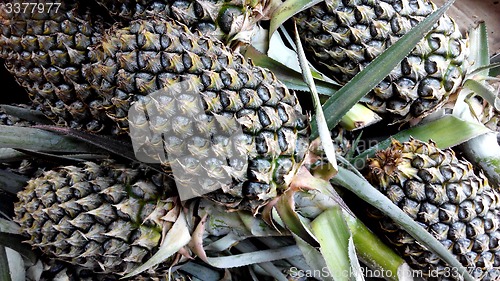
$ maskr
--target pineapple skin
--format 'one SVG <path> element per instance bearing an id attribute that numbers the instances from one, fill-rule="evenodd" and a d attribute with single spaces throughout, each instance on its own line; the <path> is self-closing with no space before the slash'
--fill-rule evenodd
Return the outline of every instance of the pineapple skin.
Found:
<path id="1" fill-rule="evenodd" d="M 24 87 L 28 93 L 33 104 L 58 125 L 67 126 L 77 129 L 83 129 L 93 132 L 109 132 L 111 122 L 104 112 L 102 98 L 93 90 L 83 77 L 81 70 L 81 65 L 90 60 L 88 50 L 90 46 L 100 41 L 102 31 L 110 24 L 98 15 L 93 8 L 85 6 L 75 1 L 63 1 L 59 9 L 54 8 L 49 12 L 40 13 L 28 11 L 18 13 L 8 12 L 7 3 L 0 3 L 0 58 L 4 59 L 6 67 L 20 85 Z M 48 7 L 47 3 L 55 1 L 40 0 L 33 2 Z M 24 2 L 19 0 L 12 0 L 8 4 L 19 4 Z"/>
<path id="2" fill-rule="evenodd" d="M 23 234 L 28 238 L 27 243 L 40 250 L 48 256 L 90 270 L 95 273 L 125 275 L 144 262 L 155 253 L 161 242 L 164 233 L 168 232 L 173 222 L 164 216 L 175 216 L 179 211 L 176 197 L 168 196 L 173 193 L 172 184 L 165 175 L 110 162 L 96 163 L 87 161 L 83 167 L 66 166 L 46 171 L 44 174 L 29 181 L 25 189 L 18 193 L 19 201 L 15 203 L 15 221 L 20 224 Z"/>
<path id="3" fill-rule="evenodd" d="M 287 89 L 269 70 L 255 66 L 214 38 L 191 32 L 187 27 L 170 20 L 152 18 L 147 20 L 132 21 L 129 26 L 113 28 L 103 36 L 102 43 L 93 50 L 100 59 L 84 67 L 84 72 L 89 81 L 110 104 L 106 104 L 107 114 L 115 120 L 122 131 L 130 131 L 133 140 L 146 147 L 155 147 L 178 160 L 164 163 L 167 169 L 174 165 L 183 172 L 174 174 L 179 191 L 194 185 L 211 186 L 211 190 L 222 189 L 222 192 L 210 193 L 211 198 L 232 208 L 256 211 L 267 202 L 278 195 L 285 189 L 307 153 L 309 128 L 307 115 L 303 114 L 295 94 Z M 144 109 L 149 107 L 148 97 L 185 82 L 193 93 L 184 91 L 173 96 L 166 95 L 155 99 L 159 116 L 129 120 L 128 113 L 132 105 L 144 104 Z M 155 135 L 136 134 L 134 130 L 141 132 L 152 130 Z M 223 146 L 218 150 L 209 148 L 217 142 Z M 229 153 L 225 150 L 229 141 L 233 142 Z M 241 132 L 232 137 L 231 133 L 240 128 Z M 229 160 L 231 154 L 237 156 L 234 162 Z M 230 183 L 219 179 L 227 177 L 231 178 Z M 200 122 L 187 122 L 188 117 Z"/>
<path id="4" fill-rule="evenodd" d="M 267 1 L 239 0 L 147 0 L 95 0 L 102 6 L 112 15 L 118 17 L 123 21 L 127 21 L 137 19 L 146 19 L 151 16 L 173 19 L 188 26 L 193 31 L 199 31 L 205 35 L 211 35 L 224 42 L 229 42 L 236 36 L 242 39 L 247 36 L 240 33 L 251 32 L 260 18 L 262 11 L 265 7 Z"/>
<path id="5" fill-rule="evenodd" d="M 459 160 L 451 149 L 441 150 L 432 142 L 426 143 L 413 139 L 403 143 L 394 141 L 388 149 L 377 153 L 375 158 L 368 160 L 368 170 L 365 177 L 395 204 L 449 249 L 477 280 L 498 280 L 500 276 L 500 194 L 490 186 L 484 175 L 475 173 L 471 164 L 465 160 Z M 431 280 L 456 280 L 457 272 L 445 264 L 439 257 L 422 246 L 405 231 L 378 210 L 370 209 L 368 214 L 378 222 L 378 231 L 383 234 L 413 268 L 419 270 Z"/>
<path id="6" fill-rule="evenodd" d="M 317 68 L 342 83 L 346 83 L 350 80 L 385 50 L 437 8 L 429 0 L 344 0 L 326 0 L 298 14 L 294 18 L 306 53 Z M 392 123 L 405 122 L 415 118 L 424 117 L 441 106 L 460 85 L 466 66 L 466 58 L 468 54 L 467 42 L 452 19 L 445 15 L 441 17 L 435 26 L 416 47 L 387 77 L 362 99 L 371 109 L 385 116 Z"/>

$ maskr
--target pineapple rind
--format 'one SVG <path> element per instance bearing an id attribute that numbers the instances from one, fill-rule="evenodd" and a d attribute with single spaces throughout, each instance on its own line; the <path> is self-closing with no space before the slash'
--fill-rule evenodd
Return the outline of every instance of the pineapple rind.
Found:
<path id="1" fill-rule="evenodd" d="M 436 9 L 435 5 L 427 0 L 353 0 L 349 1 L 335 0 L 326 0 L 294 16 L 307 55 L 317 68 L 344 84 L 350 80 L 380 54 Z M 362 100 L 373 110 L 386 116 L 392 122 L 403 122 L 427 115 L 442 105 L 450 94 L 460 86 L 466 66 L 467 44 L 454 21 L 445 15 L 400 64 Z"/>
<path id="2" fill-rule="evenodd" d="M 29 181 L 25 189 L 18 193 L 19 202 L 15 203 L 15 221 L 19 223 L 24 235 L 29 237 L 28 243 L 38 248 L 48 256 L 100 273 L 125 275 L 144 262 L 157 250 L 161 242 L 163 231 L 168 231 L 171 224 L 161 218 L 177 206 L 175 197 L 168 197 L 170 183 L 165 179 L 162 185 L 151 188 L 152 182 L 151 175 L 147 175 L 145 171 L 109 162 L 100 163 L 86 162 L 84 167 L 67 166 L 47 171 L 42 175 Z M 140 196 L 134 195 L 134 191 L 140 191 Z"/>
<path id="3" fill-rule="evenodd" d="M 426 143 L 413 139 L 403 143 L 396 141 L 386 150 L 378 152 L 375 158 L 369 159 L 367 177 L 370 182 L 424 228 L 432 234 L 455 255 L 462 264 L 479 280 L 497 280 L 500 276 L 500 194 L 488 184 L 486 177 L 481 173 L 477 174 L 470 163 L 465 160 L 459 160 L 451 149 L 441 150 L 432 142 Z M 373 209 L 368 213 L 379 222 L 379 228 L 408 262 L 412 266 L 433 280 L 442 280 L 446 278 L 451 269 L 433 253 L 429 251 L 391 220 L 378 211 Z"/>
<path id="4" fill-rule="evenodd" d="M 118 130 L 130 131 L 132 140 L 140 146 L 152 148 L 151 158 L 163 163 L 166 168 L 183 171 L 174 175 L 179 191 L 201 185 L 211 190 L 222 189 L 223 194 L 214 194 L 216 201 L 254 211 L 285 189 L 304 158 L 308 148 L 308 117 L 304 115 L 295 95 L 268 70 L 255 66 L 214 38 L 191 32 L 187 27 L 171 20 L 152 18 L 133 21 L 126 27 L 117 26 L 105 33 L 101 43 L 92 50 L 98 60 L 83 66 L 85 75 L 91 84 L 104 98 L 107 115 L 116 120 Z M 132 106 L 137 109 L 155 113 L 144 117 L 128 116 Z M 154 154 L 160 151 L 171 158 L 167 161 Z M 141 134 L 152 130 L 153 135 Z M 233 142 L 229 150 L 225 144 Z M 229 182 L 220 178 L 230 178 Z"/>
<path id="5" fill-rule="evenodd" d="M 105 125 L 111 123 L 104 113 L 102 98 L 93 91 L 83 77 L 81 70 L 81 64 L 89 61 L 88 47 L 100 41 L 101 32 L 106 26 L 105 21 L 89 8 L 82 6 L 73 1 L 63 1 L 59 8 L 43 13 L 27 11 L 18 13 L 9 13 L 4 3 L 0 3 L 0 58 L 4 59 L 7 68 L 14 76 L 19 84 L 26 89 L 34 105 L 38 106 L 40 110 L 57 124 L 79 129 L 85 129 L 92 132 L 110 132 Z M 53 1 L 38 0 L 34 2 L 48 8 L 48 3 Z M 13 0 L 8 3 L 17 4 L 24 3 L 20 0 Z"/>

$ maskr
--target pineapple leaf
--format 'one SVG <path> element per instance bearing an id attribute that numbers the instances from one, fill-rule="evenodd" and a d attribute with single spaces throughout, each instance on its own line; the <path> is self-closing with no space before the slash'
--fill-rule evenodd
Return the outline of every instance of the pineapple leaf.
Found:
<path id="1" fill-rule="evenodd" d="M 337 167 L 337 163 L 335 150 L 328 127 L 322 108 L 321 104 L 316 88 L 302 45 L 295 22 L 294 23 L 294 27 L 297 50 L 297 54 L 299 59 L 299 63 L 302 71 L 303 78 L 310 90 L 313 103 L 315 111 L 315 119 L 322 146 L 326 155 L 327 159 L 336 173 Z"/>
<path id="2" fill-rule="evenodd" d="M 45 160 L 54 162 L 60 165 L 67 165 L 65 164 L 71 165 L 77 162 L 82 162 L 87 160 L 91 160 L 106 159 L 110 157 L 108 155 L 98 154 L 59 154 L 49 153 L 34 151 L 19 149 L 16 149 L 24 154 L 24 155 L 31 156 L 38 158 L 41 158 Z"/>
<path id="3" fill-rule="evenodd" d="M 320 245 L 306 224 L 302 220 L 300 215 L 295 211 L 294 191 L 289 190 L 284 193 L 280 198 L 275 207 L 275 208 L 279 215 L 279 217 L 283 223 L 293 234 L 298 236 L 304 241 L 315 247 Z"/>
<path id="4" fill-rule="evenodd" d="M 252 46 L 248 46 L 245 52 L 245 57 L 251 59 L 253 63 L 259 66 L 264 67 L 272 71 L 277 77 L 281 81 L 289 88 L 293 90 L 304 91 L 309 91 L 309 87 L 307 85 L 304 81 L 300 73 L 288 67 L 264 54 L 260 52 Z M 317 87 L 319 93 L 330 96 L 334 94 L 338 88 L 338 85 L 317 79 L 315 79 Z"/>
<path id="5" fill-rule="evenodd" d="M 328 126 L 331 129 L 337 125 L 343 116 L 364 96 L 386 77 L 411 51 L 446 11 L 454 2 L 454 0 L 449 0 L 440 8 L 427 17 L 375 59 L 344 86 L 323 105 L 323 110 L 326 117 Z M 311 124 L 312 128 L 312 138 L 318 137 L 318 127 L 314 119 Z"/>
<path id="6" fill-rule="evenodd" d="M 496 67 L 491 69 L 489 75 L 493 77 L 500 75 L 500 67 Z M 500 63 L 500 54 L 495 54 L 497 55 L 492 56 L 490 62 L 490 63 L 495 64 Z"/>
<path id="7" fill-rule="evenodd" d="M 498 111 L 500 111 L 500 99 L 497 93 L 494 92 L 484 85 L 484 84 L 472 79 L 468 79 L 464 82 L 463 87 L 468 89 L 474 93 L 480 96 L 484 99 L 490 104 Z"/>
<path id="8" fill-rule="evenodd" d="M 6 114 L 11 115 L 24 120 L 34 122 L 38 124 L 52 124 L 52 122 L 44 116 L 41 112 L 34 110 L 21 107 L 10 105 L 1 104 L 0 109 L 4 111 Z"/>
<path id="9" fill-rule="evenodd" d="M 0 162 L 5 163 L 9 162 L 18 161 L 26 158 L 26 155 L 23 153 L 18 151 L 18 150 L 10 148 L 0 148 Z"/>
<path id="10" fill-rule="evenodd" d="M 497 133 L 493 132 L 489 132 L 489 133 L 478 136 L 461 145 L 461 149 L 464 153 L 466 158 L 476 167 L 480 167 L 483 171 L 490 182 L 495 186 L 500 187 L 500 146 L 497 140 Z"/>
<path id="11" fill-rule="evenodd" d="M 11 277 L 9 265 L 5 247 L 0 245 L 0 278 L 1 280 L 10 281 L 12 280 Z"/>
<path id="12" fill-rule="evenodd" d="M 489 64 L 489 58 L 488 37 L 486 29 L 486 26 L 484 22 L 480 22 L 477 26 L 474 27 L 469 30 L 469 43 L 470 41 L 469 55 L 468 59 L 470 64 L 471 64 L 467 71 L 473 71 L 481 67 L 485 66 Z M 482 70 L 479 74 L 483 77 L 488 76 L 488 70 Z"/>
<path id="13" fill-rule="evenodd" d="M 14 195 L 16 194 L 24 188 L 29 180 L 29 178 L 12 172 L 7 170 L 0 170 L 0 189 L 1 189 L 6 192 L 10 193 Z"/>
<path id="14" fill-rule="evenodd" d="M 21 127 L 0 125 L 0 130 L 2 133 L 0 136 L 0 148 L 14 148 L 37 151 L 65 152 L 80 153 L 84 152 L 95 153 L 96 149 L 94 146 L 62 136 L 36 128 Z"/>
<path id="15" fill-rule="evenodd" d="M 5 251 L 6 253 L 12 281 L 26 281 L 27 279 L 25 267 L 25 263 L 23 257 L 17 252 L 8 247 L 5 247 Z"/>
<path id="16" fill-rule="evenodd" d="M 33 253 L 28 245 L 23 243 L 24 239 L 22 236 L 15 234 L 3 232 L 0 232 L 0 245 L 7 247 L 18 252 L 27 262 L 28 260 L 29 265 L 33 265 L 36 263 L 37 259 L 36 255 Z"/>
<path id="17" fill-rule="evenodd" d="M 500 69 L 500 62 L 491 62 L 491 63 L 486 65 L 475 68 L 474 70 L 469 73 L 469 76 L 472 76 L 482 72 L 486 70 L 489 70 L 490 73 L 489 76 L 485 76 L 488 77 L 492 77 L 500 75 L 500 73 L 494 75 L 492 74 L 491 73 Z M 489 78 L 485 78 L 487 79 Z"/>
<path id="18" fill-rule="evenodd" d="M 111 153 L 115 155 L 135 162 L 138 161 L 133 152 L 134 151 L 132 146 L 130 142 L 125 142 L 108 137 L 89 133 L 69 128 L 64 128 L 53 126 L 37 126 L 38 127 L 50 131 L 67 135 L 69 137 L 73 138 Z M 163 170 L 157 165 L 141 162 L 144 165 L 158 172 L 163 172 Z"/>
<path id="19" fill-rule="evenodd" d="M 313 272 L 319 272 L 323 273 L 324 271 L 328 269 L 327 264 L 323 255 L 313 246 L 307 242 L 303 240 L 300 236 L 292 233 L 293 236 L 305 259 L 307 263 L 311 268 Z M 321 279 L 325 281 L 334 281 L 332 274 L 327 271 Z"/>
<path id="20" fill-rule="evenodd" d="M 369 126 L 382 120 L 382 118 L 373 111 L 365 106 L 359 103 L 357 103 L 341 119 L 340 124 L 342 127 L 348 130 L 357 130 Z"/>
<path id="21" fill-rule="evenodd" d="M 301 255 L 302 254 L 299 248 L 295 244 L 290 246 L 286 246 L 278 249 L 271 249 L 248 252 L 241 254 L 219 257 L 207 257 L 207 263 L 212 266 L 219 268 L 231 268 L 244 266 L 259 263 L 271 262 L 272 261 L 290 258 Z"/>
<path id="22" fill-rule="evenodd" d="M 399 272 L 407 270 L 408 265 L 404 261 L 404 260 L 385 244 L 373 233 L 357 218 L 348 214 L 344 213 L 344 217 L 352 235 L 353 241 L 356 247 L 358 255 L 361 261 L 373 269 L 383 269 L 384 272 L 391 272 L 385 275 L 394 281 L 402 280 Z"/>
<path id="23" fill-rule="evenodd" d="M 3 219 L 5 218 L 0 218 L 0 232 L 14 234 L 19 234 L 20 230 L 20 226 L 18 224 L 11 220 Z M 4 215 L 5 216 L 4 214 L 0 213 L 0 215 Z"/>
<path id="24" fill-rule="evenodd" d="M 436 143 L 438 147 L 442 149 L 455 146 L 483 134 L 490 132 L 489 129 L 477 123 L 463 120 L 455 116 L 447 115 L 441 118 L 422 125 L 417 126 L 400 132 L 381 142 L 353 158 L 350 162 L 357 168 L 362 169 L 365 165 L 366 158 L 373 157 L 378 150 L 386 149 L 391 144 L 391 139 L 395 139 L 402 142 L 406 141 L 411 137 L 424 141 L 431 139 Z"/>
<path id="25" fill-rule="evenodd" d="M 269 32 L 269 38 L 271 38 L 276 30 L 287 20 L 297 13 L 313 6 L 318 3 L 324 0 L 287 0 L 282 4 L 274 11 L 270 17 L 271 18 Z"/>
<path id="26" fill-rule="evenodd" d="M 449 265 L 464 277 L 464 280 L 471 281 L 475 280 L 450 251 L 428 232 L 399 208 L 399 207 L 393 204 L 391 200 L 381 193 L 375 188 L 365 179 L 358 176 L 354 173 L 340 166 L 339 171 L 336 177 L 330 180 L 335 184 L 342 186 L 355 194 L 364 201 L 378 209 L 393 220 L 423 245 L 435 253 Z"/>
<path id="27" fill-rule="evenodd" d="M 255 264 L 259 266 L 276 280 L 284 281 L 288 280 L 284 274 L 271 262 L 264 262 L 262 263 L 257 263 Z M 258 248 L 254 245 L 248 241 L 243 241 L 243 242 L 236 245 L 235 246 L 236 249 L 244 253 L 254 252 L 258 250 Z M 300 249 L 297 248 L 299 247 L 293 246 L 295 247 L 298 254 L 299 255 L 296 256 L 301 255 Z"/>
<path id="28" fill-rule="evenodd" d="M 204 265 L 196 263 L 197 262 L 187 262 L 187 263 L 177 268 L 201 280 L 208 281 L 217 281 L 221 280 L 221 274 L 215 270 Z"/>
<path id="29" fill-rule="evenodd" d="M 326 262 L 328 269 L 335 281 L 360 280 L 358 276 L 352 272 L 351 263 L 352 261 L 349 256 L 349 240 L 352 238 L 348 226 L 344 219 L 341 208 L 338 206 L 334 206 L 321 214 L 311 222 L 311 228 L 320 245 L 320 251 Z"/>

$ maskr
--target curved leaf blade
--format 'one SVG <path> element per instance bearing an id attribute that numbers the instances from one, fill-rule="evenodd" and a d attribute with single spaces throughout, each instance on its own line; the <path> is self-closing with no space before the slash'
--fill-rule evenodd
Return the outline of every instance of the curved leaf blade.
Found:
<path id="1" fill-rule="evenodd" d="M 321 2 L 324 0 L 287 0 L 276 9 L 270 17 L 271 19 L 270 25 L 269 38 L 273 35 L 276 30 L 287 20 L 297 13 L 311 7 L 316 4 Z"/>
<path id="2" fill-rule="evenodd" d="M 405 213 L 388 198 L 380 192 L 365 179 L 358 176 L 354 173 L 340 166 L 339 171 L 336 177 L 330 180 L 335 184 L 342 186 L 355 194 L 364 201 L 378 209 L 397 223 L 402 228 L 423 245 L 435 253 L 450 266 L 456 269 L 458 273 L 463 274 L 464 280 L 473 281 L 474 279 L 452 253 L 433 236 Z"/>

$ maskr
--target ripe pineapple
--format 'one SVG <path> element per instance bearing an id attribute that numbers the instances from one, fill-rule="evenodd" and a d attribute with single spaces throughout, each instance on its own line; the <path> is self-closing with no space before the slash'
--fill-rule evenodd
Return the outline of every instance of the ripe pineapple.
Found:
<path id="1" fill-rule="evenodd" d="M 413 139 L 403 143 L 394 141 L 388 149 L 377 153 L 376 157 L 368 161 L 369 166 L 367 177 L 371 183 L 448 248 L 469 271 L 479 280 L 498 280 L 500 276 L 500 194 L 488 184 L 487 179 L 481 174 L 475 173 L 471 164 L 464 160 L 459 160 L 451 149 L 441 150 L 432 142 L 426 143 Z M 371 215 L 379 221 L 379 228 L 404 257 L 410 265 L 426 274 L 441 280 L 448 276 L 457 277 L 457 272 L 447 266 L 433 253 L 423 247 L 407 233 L 399 228 L 393 221 L 376 211 L 372 211 Z"/>
<path id="2" fill-rule="evenodd" d="M 376 0 L 372 1 L 360 0 L 345 1 L 326 0 L 294 16 L 307 55 L 317 68 L 345 84 L 374 59 L 417 24 L 436 9 L 435 5 L 427 0 Z M 380 83 L 362 100 L 374 111 L 384 114 L 393 122 L 402 122 L 427 115 L 442 105 L 450 94 L 459 86 L 462 80 L 468 48 L 465 40 L 452 19 L 444 15 L 435 26 L 407 57 Z"/>
<path id="3" fill-rule="evenodd" d="M 255 211 L 270 199 L 275 197 L 287 186 L 306 154 L 308 145 L 308 120 L 302 111 L 295 95 L 268 70 L 253 65 L 238 54 L 232 52 L 220 42 L 213 38 L 190 32 L 188 28 L 171 20 L 151 18 L 147 20 L 132 21 L 127 28 L 114 27 L 103 36 L 102 42 L 94 51 L 99 60 L 84 67 L 84 72 L 89 81 L 111 105 L 106 106 L 107 114 L 114 119 L 122 130 L 128 130 L 130 125 L 133 140 L 146 148 L 156 147 L 150 157 L 164 161 L 154 153 L 165 153 L 176 160 L 164 164 L 175 166 L 181 173 L 175 173 L 178 190 L 193 189 L 196 184 L 212 191 L 222 187 L 223 192 L 212 194 L 214 199 L 230 206 Z M 156 114 L 129 120 L 127 114 L 133 102 L 142 110 L 156 104 Z M 167 93 L 183 83 L 184 88 L 172 93 Z M 153 131 L 152 137 L 142 133 Z"/>
<path id="4" fill-rule="evenodd" d="M 96 273 L 125 275 L 144 262 L 155 253 L 162 241 L 162 237 L 168 232 L 179 212 L 179 207 L 176 197 L 172 197 L 171 182 L 163 175 L 140 169 L 109 162 L 97 163 L 87 161 L 83 167 L 67 166 L 47 171 L 42 175 L 29 181 L 25 189 L 18 193 L 19 202 L 15 202 L 15 221 L 20 224 L 23 234 L 29 237 L 28 243 L 38 248 L 48 256 L 91 270 Z"/>
<path id="5" fill-rule="evenodd" d="M 206 35 L 211 35 L 223 41 L 228 42 L 237 35 L 248 39 L 251 35 L 242 35 L 243 31 L 251 33 L 257 22 L 263 15 L 263 11 L 269 1 L 265 0 L 256 1 L 252 0 L 190 0 L 186 1 L 182 0 L 95 0 L 101 5 L 109 11 L 111 15 L 114 15 L 126 20 L 137 19 L 145 19 L 149 16 L 157 16 L 165 18 L 172 18 L 190 27 L 192 31 L 197 30 Z"/>
<path id="6" fill-rule="evenodd" d="M 0 58 L 4 59 L 8 71 L 14 75 L 18 83 L 26 89 L 35 105 L 39 106 L 42 112 L 58 124 L 65 125 L 75 128 L 82 128 L 93 132 L 106 131 L 106 122 L 111 122 L 104 114 L 103 101 L 96 92 L 92 90 L 82 76 L 81 65 L 89 60 L 88 47 L 100 40 L 101 32 L 107 26 L 102 18 L 95 15 L 95 11 L 74 1 L 63 1 L 60 7 L 53 6 L 48 13 L 48 4 L 55 1 L 34 1 L 46 10 L 40 12 L 36 10 L 32 12 L 31 8 L 17 13 L 6 4 L 16 5 L 24 2 L 20 0 L 14 0 L 7 3 L 0 3 Z"/>

